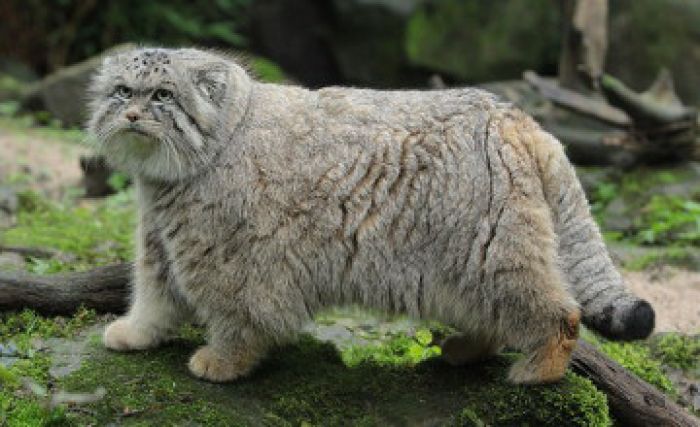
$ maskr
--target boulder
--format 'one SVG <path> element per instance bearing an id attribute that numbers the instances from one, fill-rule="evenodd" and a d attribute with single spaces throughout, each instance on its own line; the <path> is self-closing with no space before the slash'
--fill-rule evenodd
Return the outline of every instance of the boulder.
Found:
<path id="1" fill-rule="evenodd" d="M 37 110 L 45 110 L 49 112 L 56 118 L 60 120 L 63 125 L 67 127 L 83 125 L 87 118 L 87 100 L 86 91 L 92 76 L 100 65 L 104 55 L 111 54 L 117 51 L 133 48 L 133 44 L 124 44 L 115 47 L 99 55 L 61 69 L 47 76 L 28 90 L 23 102 L 24 109 Z"/>

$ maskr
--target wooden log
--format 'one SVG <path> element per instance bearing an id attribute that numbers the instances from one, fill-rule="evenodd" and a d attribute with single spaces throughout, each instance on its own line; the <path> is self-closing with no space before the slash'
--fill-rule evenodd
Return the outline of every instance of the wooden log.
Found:
<path id="1" fill-rule="evenodd" d="M 525 71 L 523 74 L 523 79 L 540 92 L 542 96 L 563 107 L 596 119 L 614 126 L 621 127 L 628 127 L 631 123 L 629 116 L 623 111 L 605 102 L 559 86 L 555 81 L 543 78 L 532 71 Z"/>
<path id="2" fill-rule="evenodd" d="M 131 267 L 129 263 L 122 263 L 95 268 L 87 272 L 83 272 L 49 275 L 33 275 L 25 273 L 9 272 L 0 272 L 0 311 L 9 310 L 20 310 L 26 308 L 34 309 L 41 313 L 51 315 L 69 315 L 73 313 L 82 305 L 100 312 L 123 313 L 126 309 L 128 304 L 129 286 Z"/>
<path id="3" fill-rule="evenodd" d="M 650 88 L 646 92 L 638 93 L 627 87 L 624 83 L 610 75 L 604 74 L 600 80 L 600 87 L 611 104 L 625 111 L 633 120 L 636 127 L 643 128 L 651 128 L 676 124 L 682 124 L 689 127 L 696 125 L 698 118 L 697 110 L 683 105 L 675 93 L 670 73 L 662 71 Z"/>
<path id="4" fill-rule="evenodd" d="M 593 345 L 579 339 L 577 347 L 573 352 L 571 367 L 574 371 L 588 378 L 602 391 L 607 395 L 611 412 L 622 426 L 663 426 L 696 427 L 700 426 L 700 421 L 651 385 L 645 382 L 599 351 Z"/>
<path id="5" fill-rule="evenodd" d="M 554 121 L 548 121 L 542 124 L 545 129 L 551 133 L 565 145 L 567 157 L 574 163 L 578 165 L 613 165 L 624 169 L 629 168 L 636 164 L 638 159 L 638 153 L 625 142 L 629 137 L 627 133 L 620 131 L 610 131 L 586 129 L 559 124 Z"/>

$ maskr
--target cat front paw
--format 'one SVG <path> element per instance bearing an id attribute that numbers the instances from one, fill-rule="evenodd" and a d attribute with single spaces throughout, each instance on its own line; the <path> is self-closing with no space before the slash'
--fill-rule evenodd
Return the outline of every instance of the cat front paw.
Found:
<path id="1" fill-rule="evenodd" d="M 243 351 L 224 357 L 216 352 L 209 346 L 203 346 L 194 353 L 189 362 L 188 366 L 193 375 L 202 379 L 213 382 L 229 382 L 249 374 L 255 366 L 259 358 L 257 354 Z"/>
<path id="2" fill-rule="evenodd" d="M 142 350 L 156 346 L 159 342 L 157 338 L 154 334 L 136 326 L 126 318 L 120 318 L 108 325 L 103 334 L 103 342 L 106 348 L 118 351 Z"/>

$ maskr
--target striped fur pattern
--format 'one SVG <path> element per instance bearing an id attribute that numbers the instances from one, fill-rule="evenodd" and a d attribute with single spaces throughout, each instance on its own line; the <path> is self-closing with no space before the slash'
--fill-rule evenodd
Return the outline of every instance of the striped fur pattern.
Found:
<path id="1" fill-rule="evenodd" d="M 248 374 L 271 347 L 288 341 L 321 307 L 354 304 L 446 322 L 463 331 L 445 343 L 445 358 L 454 364 L 478 360 L 506 346 L 522 350 L 526 355 L 511 368 L 510 379 L 521 384 L 555 381 L 563 375 L 575 342 L 581 307 L 584 321 L 611 337 L 630 338 L 646 336 L 653 326 L 653 312 L 648 305 L 628 293 L 608 257 L 582 191 L 559 143 L 520 111 L 477 89 L 434 91 L 378 91 L 343 88 L 317 89 L 257 83 L 237 63 L 218 54 L 191 49 L 141 49 L 107 58 L 92 87 L 92 117 L 88 126 L 98 149 L 116 167 L 130 173 L 136 182 L 140 213 L 133 299 L 129 313 L 106 328 L 103 342 L 114 350 L 151 348 L 164 340 L 183 321 L 194 318 L 207 326 L 209 343 L 193 355 L 189 366 L 194 375 L 213 381 L 229 381 Z"/>

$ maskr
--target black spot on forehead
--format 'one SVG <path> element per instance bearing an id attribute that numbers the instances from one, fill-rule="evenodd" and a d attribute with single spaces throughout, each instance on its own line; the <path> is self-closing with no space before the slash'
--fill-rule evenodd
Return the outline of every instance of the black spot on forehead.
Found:
<path id="1" fill-rule="evenodd" d="M 165 51 L 156 49 L 157 50 L 145 50 L 134 53 L 125 64 L 125 69 L 136 73 L 136 77 L 145 78 L 151 75 L 165 75 L 169 74 L 165 66 L 171 64 L 170 54 Z"/>

